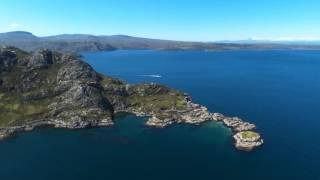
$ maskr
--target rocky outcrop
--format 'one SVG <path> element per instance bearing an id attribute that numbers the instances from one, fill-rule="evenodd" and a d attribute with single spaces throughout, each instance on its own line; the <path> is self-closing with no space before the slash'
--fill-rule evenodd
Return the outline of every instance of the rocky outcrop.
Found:
<path id="1" fill-rule="evenodd" d="M 259 134 L 253 131 L 257 128 L 254 124 L 247 122 L 244 121 L 238 117 L 225 117 L 221 114 L 216 114 L 220 118 L 216 118 L 214 119 L 218 119 L 223 122 L 223 124 L 227 127 L 231 128 L 234 134 L 233 137 L 235 141 L 235 147 L 240 150 L 250 151 L 257 147 L 261 146 L 264 142 L 260 135 L 261 134 Z M 250 139 L 247 135 L 251 135 Z"/>
<path id="2" fill-rule="evenodd" d="M 237 117 L 224 117 L 223 120 L 222 120 L 225 125 L 233 130 L 233 131 L 238 132 L 242 131 L 251 130 L 255 129 L 256 127 L 255 125 L 247 122 L 245 122 L 241 119 Z"/>
<path id="3" fill-rule="evenodd" d="M 233 137 L 235 140 L 236 141 L 235 146 L 237 149 L 246 151 L 250 151 L 255 148 L 261 146 L 264 142 L 260 135 L 260 134 L 257 133 L 252 131 L 242 131 L 233 135 Z"/>
<path id="4" fill-rule="evenodd" d="M 22 51 L 11 47 L 3 47 L 0 52 L 0 63 L 4 70 L 0 74 L 1 83 L 0 88 L 0 113 L 3 115 L 0 118 L 0 127 L 23 127 L 28 124 L 29 130 L 32 126 L 45 125 L 74 129 L 92 126 L 108 125 L 112 124 L 113 109 L 109 101 L 103 94 L 103 88 L 99 85 L 102 77 L 97 73 L 87 64 L 82 61 L 76 56 L 69 54 L 63 55 L 46 50 L 41 50 L 31 54 Z"/>
<path id="5" fill-rule="evenodd" d="M 152 115 L 148 120 L 146 123 L 146 125 L 160 128 L 164 128 L 174 123 L 174 119 L 170 118 L 159 119 L 156 115 Z"/>
<path id="6" fill-rule="evenodd" d="M 14 129 L 8 128 L 2 128 L 4 129 L 0 129 L 0 140 L 6 139 L 7 138 L 13 135 L 16 131 Z"/>
<path id="7" fill-rule="evenodd" d="M 261 146 L 264 142 L 260 135 L 254 131 L 257 127 L 253 124 L 245 121 L 238 117 L 227 117 L 220 113 L 212 113 L 208 112 L 207 108 L 201 105 L 192 103 L 191 101 L 187 101 L 188 107 L 185 111 L 173 112 L 175 116 L 171 115 L 164 116 L 164 119 L 162 114 L 169 114 L 165 111 L 161 113 L 154 113 L 150 115 L 150 117 L 146 123 L 146 125 L 161 128 L 163 128 L 175 123 L 183 123 L 196 124 L 200 124 L 204 122 L 213 120 L 214 121 L 219 121 L 223 123 L 227 127 L 231 129 L 234 134 L 233 137 L 235 141 L 235 147 L 240 150 L 250 151 L 257 147 Z M 253 137 L 242 136 L 247 134 L 249 134 Z M 161 118 L 157 117 L 163 117 Z"/>
<path id="8" fill-rule="evenodd" d="M 162 127 L 160 128 L 166 127 L 174 123 L 182 123 L 195 124 L 199 124 L 209 120 L 213 120 L 213 114 L 209 113 L 206 107 L 203 106 L 198 104 L 193 103 L 190 101 L 186 101 L 187 106 L 185 110 L 175 111 L 177 110 L 166 110 L 154 113 L 151 113 L 150 117 L 146 123 L 147 126 Z"/>
<path id="9" fill-rule="evenodd" d="M 47 67 L 52 64 L 53 64 L 53 57 L 52 52 L 46 49 L 38 51 L 37 52 L 33 54 L 27 64 L 27 67 L 30 69 L 28 70 L 38 69 L 42 68 Z"/>
<path id="10" fill-rule="evenodd" d="M 236 147 L 240 149 L 251 149 L 264 143 L 261 137 L 248 139 L 248 137 L 241 136 L 243 132 L 251 132 L 256 128 L 254 124 L 248 123 L 237 117 L 227 117 L 219 113 L 210 113 L 207 108 L 201 105 L 194 103 L 189 95 L 162 85 L 152 83 L 148 84 L 128 84 L 120 80 L 102 75 L 95 72 L 91 66 L 81 60 L 77 55 L 69 54 L 61 54 L 50 51 L 46 49 L 38 51 L 32 54 L 27 53 L 12 47 L 1 47 L 0 53 L 0 140 L 21 131 L 28 131 L 40 126 L 49 126 L 60 128 L 76 129 L 95 126 L 108 126 L 113 124 L 113 118 L 115 113 L 122 112 L 128 112 L 136 114 L 138 116 L 148 116 L 147 126 L 162 128 L 177 123 L 200 124 L 207 121 L 220 121 L 227 127 L 231 128 L 235 135 Z"/>
<path id="11" fill-rule="evenodd" d="M 10 71 L 12 67 L 16 64 L 17 60 L 16 56 L 14 52 L 9 50 L 7 51 L 5 51 L 1 50 L 0 53 L 0 72 Z"/>

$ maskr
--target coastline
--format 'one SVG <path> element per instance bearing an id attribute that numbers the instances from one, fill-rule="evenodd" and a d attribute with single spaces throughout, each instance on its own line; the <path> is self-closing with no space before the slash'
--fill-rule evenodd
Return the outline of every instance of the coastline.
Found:
<path id="1" fill-rule="evenodd" d="M 145 125 L 157 128 L 164 128 L 174 123 L 200 124 L 207 121 L 221 121 L 224 125 L 232 130 L 236 149 L 249 151 L 263 144 L 263 140 L 260 134 L 254 131 L 256 126 L 237 117 L 231 117 L 225 116 L 219 113 L 213 113 L 209 112 L 207 107 L 193 102 L 191 97 L 186 93 L 158 84 L 153 83 L 145 84 L 128 84 L 120 80 L 97 73 L 90 65 L 84 62 L 76 56 L 68 54 L 60 54 L 45 49 L 31 54 L 12 47 L 0 48 L 0 59 L 3 65 L 1 67 L 5 73 L 1 74 L 0 89 L 0 99 L 2 102 L 0 110 L 3 114 L 2 119 L 3 123 L 0 128 L 0 139 L 4 139 L 13 135 L 21 131 L 30 131 L 37 127 L 48 126 L 56 128 L 77 129 L 89 127 L 106 126 L 113 125 L 114 115 L 119 112 L 126 112 L 135 114 L 141 116 L 150 117 Z M 30 111 L 26 114 L 26 109 Z"/>
<path id="2" fill-rule="evenodd" d="M 188 110 L 182 111 L 171 111 L 171 113 L 178 113 L 181 118 L 179 119 L 169 118 L 161 119 L 157 117 L 161 114 L 153 113 L 148 113 L 140 111 L 136 111 L 131 109 L 115 111 L 114 114 L 120 113 L 124 112 L 136 115 L 138 117 L 149 117 L 145 125 L 146 126 L 157 128 L 165 128 L 173 124 L 185 123 L 188 124 L 199 125 L 205 122 L 211 121 L 220 122 L 224 126 L 232 131 L 232 136 L 234 140 L 234 147 L 239 150 L 246 151 L 250 151 L 254 149 L 263 145 L 264 141 L 259 133 L 255 132 L 256 126 L 253 124 L 245 121 L 238 117 L 229 117 L 224 115 L 220 113 L 212 113 L 204 106 L 194 103 L 190 100 L 188 100 Z M 96 121 L 70 121 L 68 122 L 59 120 L 51 119 L 46 120 L 37 120 L 31 121 L 20 126 L 8 127 L 4 127 L 0 128 L 0 140 L 4 140 L 15 135 L 16 133 L 23 132 L 31 131 L 37 128 L 43 127 L 73 129 L 80 129 L 92 127 L 106 127 L 114 125 L 113 119 L 107 119 Z M 251 132 L 257 134 L 255 137 L 245 138 L 240 135 L 245 132 Z M 186 96 L 186 100 L 190 98 L 189 96 Z"/>
<path id="3" fill-rule="evenodd" d="M 151 114 L 146 124 L 148 126 L 160 128 L 164 128 L 169 126 L 175 123 L 184 123 L 198 125 L 208 121 L 212 121 L 221 122 L 223 126 L 230 129 L 232 132 L 232 136 L 235 142 L 234 145 L 236 149 L 246 151 L 250 151 L 254 149 L 263 145 L 264 141 L 260 134 L 261 133 L 256 132 L 256 125 L 245 121 L 238 117 L 232 117 L 226 116 L 220 113 L 213 113 L 209 112 L 207 108 L 199 104 L 196 104 L 192 102 L 190 97 L 186 97 L 188 104 L 189 110 L 179 113 L 182 113 L 181 119 L 175 119 L 169 118 L 161 120 L 157 116 L 157 114 Z M 247 133 L 251 133 L 253 137 L 245 137 L 242 135 Z"/>

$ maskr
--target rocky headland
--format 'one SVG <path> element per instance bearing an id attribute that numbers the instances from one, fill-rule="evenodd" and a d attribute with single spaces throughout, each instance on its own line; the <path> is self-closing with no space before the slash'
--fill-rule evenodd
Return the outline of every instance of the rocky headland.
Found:
<path id="1" fill-rule="evenodd" d="M 176 123 L 200 124 L 207 121 L 220 121 L 234 132 L 235 147 L 241 150 L 250 150 L 263 144 L 260 134 L 254 132 L 256 126 L 237 117 L 228 117 L 218 113 L 210 113 L 206 107 L 192 102 L 191 97 L 187 94 L 162 85 L 152 83 L 148 84 L 128 84 L 120 80 L 97 73 L 91 66 L 81 60 L 77 55 L 71 54 L 62 54 L 45 49 L 37 51 L 33 53 L 28 53 L 16 48 L 3 46 L 0 50 L 0 137 L 1 140 L 21 131 L 29 131 L 41 126 L 48 126 L 52 127 L 74 129 L 99 126 L 109 126 L 113 124 L 114 114 L 120 112 L 127 112 L 136 114 L 138 116 L 147 116 L 149 118 L 145 125 L 159 128 L 163 128 Z"/>

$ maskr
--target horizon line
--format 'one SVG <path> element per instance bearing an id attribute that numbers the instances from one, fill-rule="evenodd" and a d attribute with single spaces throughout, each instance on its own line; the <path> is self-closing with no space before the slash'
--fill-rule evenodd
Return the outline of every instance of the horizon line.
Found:
<path id="1" fill-rule="evenodd" d="M 32 32 L 24 30 L 17 30 L 13 31 L 10 31 L 0 32 L 0 34 L 12 33 L 17 32 L 25 33 L 29 33 L 39 38 L 56 36 L 67 35 L 78 35 L 97 36 L 95 37 L 104 36 L 125 36 L 137 38 L 141 38 L 158 40 L 173 41 L 194 42 L 210 43 L 215 42 L 220 43 L 224 42 L 224 43 L 229 41 L 230 42 L 259 42 L 315 42 L 320 41 L 320 36 L 304 36 L 306 37 L 301 36 L 293 37 L 295 36 L 274 37 L 252 37 L 240 39 L 230 39 L 210 40 L 205 41 L 197 40 L 179 40 L 162 38 L 158 38 L 141 36 L 137 35 L 121 34 L 100 34 L 80 33 L 62 33 L 58 34 L 42 35 L 38 35 Z"/>

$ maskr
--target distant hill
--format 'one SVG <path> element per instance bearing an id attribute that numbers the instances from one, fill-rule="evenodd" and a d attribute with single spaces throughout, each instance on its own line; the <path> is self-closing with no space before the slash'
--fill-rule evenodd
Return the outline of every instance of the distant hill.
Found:
<path id="1" fill-rule="evenodd" d="M 320 40 L 273 40 L 263 39 L 259 40 L 253 39 L 249 39 L 247 40 L 232 40 L 216 41 L 219 43 L 225 43 L 242 44 L 270 44 L 287 45 L 307 45 L 311 46 L 316 45 L 320 45 Z"/>
<path id="2" fill-rule="evenodd" d="M 109 51 L 117 49 L 147 49 L 180 50 L 205 50 L 207 51 L 224 50 L 253 49 L 259 50 L 260 49 L 320 49 L 320 45 L 316 44 L 309 44 L 305 43 L 285 44 L 270 42 L 262 42 L 256 43 L 224 41 L 225 42 L 207 42 L 209 43 L 201 42 L 175 41 L 135 37 L 124 35 L 98 36 L 85 34 L 66 34 L 43 37 L 36 36 L 29 32 L 19 31 L 13 31 L 15 32 L 0 33 L 0 44 L 5 45 L 14 46 L 27 51 L 34 51 L 39 49 L 46 48 L 56 51 L 65 52 L 97 51 Z"/>
<path id="3" fill-rule="evenodd" d="M 0 40 L 3 41 L 9 42 L 24 41 L 37 41 L 38 39 L 39 38 L 35 36 L 31 33 L 22 31 L 14 31 L 12 32 L 4 33 L 0 33 Z"/>
<path id="4" fill-rule="evenodd" d="M 0 33 L 0 44 L 14 46 L 22 49 L 28 51 L 35 51 L 39 49 L 47 48 L 53 50 L 63 52 L 68 52 L 91 51 L 101 51 L 114 50 L 117 49 L 107 43 L 101 43 L 96 40 L 90 40 L 90 38 L 85 38 L 85 35 L 80 35 L 78 39 L 76 36 L 73 40 L 68 38 L 69 36 L 58 38 L 60 36 L 44 37 L 38 37 L 28 32 L 18 31 L 14 31 L 16 32 Z M 54 38 L 57 37 L 57 39 Z"/>

